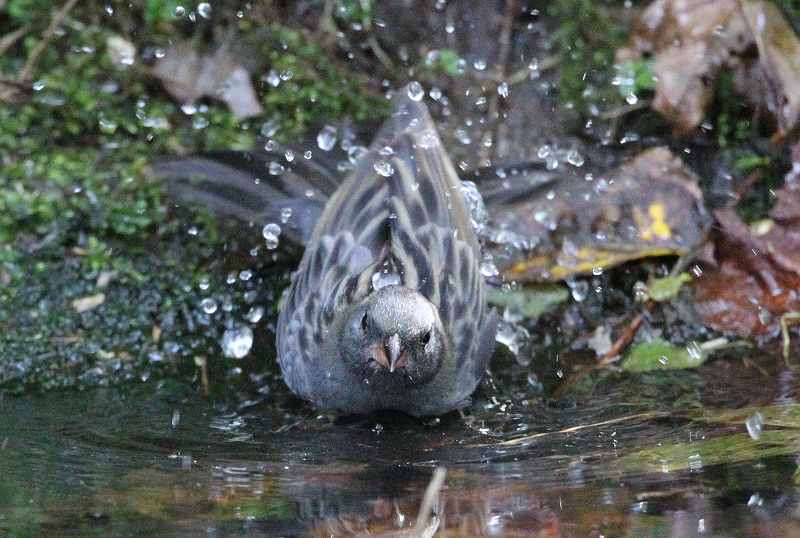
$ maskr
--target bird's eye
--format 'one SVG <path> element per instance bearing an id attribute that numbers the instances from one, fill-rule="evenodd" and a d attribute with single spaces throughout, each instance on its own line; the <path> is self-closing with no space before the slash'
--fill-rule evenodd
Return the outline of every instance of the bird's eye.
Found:
<path id="1" fill-rule="evenodd" d="M 368 322 L 367 317 L 367 313 L 365 312 L 361 320 L 361 326 L 362 330 L 366 331 L 367 329 L 367 324 Z"/>
<path id="2" fill-rule="evenodd" d="M 422 335 L 421 340 L 420 340 L 423 345 L 427 345 L 430 340 L 431 336 L 431 331 L 429 331 Z"/>

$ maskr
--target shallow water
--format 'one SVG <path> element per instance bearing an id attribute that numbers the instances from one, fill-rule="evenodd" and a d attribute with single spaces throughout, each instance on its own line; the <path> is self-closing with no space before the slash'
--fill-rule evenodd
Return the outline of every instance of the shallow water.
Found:
<path id="1" fill-rule="evenodd" d="M 423 493 L 436 466 L 446 467 L 447 474 L 438 507 L 440 536 L 797 536 L 800 531 L 795 473 L 800 434 L 796 375 L 777 360 L 718 360 L 696 372 L 666 373 L 650 377 L 608 376 L 568 400 L 546 400 L 528 384 L 522 368 L 510 367 L 508 375 L 486 384 L 467 413 L 424 421 L 396 415 L 353 418 L 320 415 L 287 395 L 280 381 L 272 380 L 266 401 L 253 405 L 228 403 L 224 396 L 208 397 L 189 387 L 148 383 L 135 388 L 6 397 L 0 402 L 0 535 L 160 535 L 337 536 L 371 532 L 377 536 L 414 525 Z M 745 421 L 756 413 L 746 405 L 758 406 L 765 426 L 749 435 Z"/>

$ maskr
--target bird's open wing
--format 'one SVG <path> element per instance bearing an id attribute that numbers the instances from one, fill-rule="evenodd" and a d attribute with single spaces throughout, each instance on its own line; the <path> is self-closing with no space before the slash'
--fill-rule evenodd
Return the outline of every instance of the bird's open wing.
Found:
<path id="1" fill-rule="evenodd" d="M 322 152 L 314 147 L 311 160 L 304 157 L 303 145 L 290 147 L 273 144 L 273 149 L 246 151 L 214 151 L 191 157 L 164 160 L 153 165 L 154 174 L 165 180 L 168 189 L 176 198 L 202 204 L 216 212 L 259 224 L 282 221 L 282 214 L 288 207 L 292 215 L 283 226 L 282 237 L 302 245 L 308 241 L 328 199 L 343 180 L 335 165 L 337 159 L 347 159 L 341 151 Z M 291 162 L 286 160 L 287 150 L 294 156 Z"/>

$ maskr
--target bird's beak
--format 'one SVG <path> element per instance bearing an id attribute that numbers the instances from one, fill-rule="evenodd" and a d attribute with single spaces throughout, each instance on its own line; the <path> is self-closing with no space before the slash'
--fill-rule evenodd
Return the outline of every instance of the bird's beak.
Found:
<path id="1" fill-rule="evenodd" d="M 389 372 L 393 373 L 395 369 L 398 365 L 398 361 L 401 356 L 401 347 L 399 335 L 396 333 L 389 337 L 386 341 L 385 347 L 389 361 Z"/>
<path id="2" fill-rule="evenodd" d="M 376 362 L 392 373 L 398 368 L 405 366 L 407 362 L 407 358 L 406 354 L 402 348 L 399 334 L 396 333 L 385 339 L 382 345 L 378 344 L 372 347 L 372 356 Z"/>

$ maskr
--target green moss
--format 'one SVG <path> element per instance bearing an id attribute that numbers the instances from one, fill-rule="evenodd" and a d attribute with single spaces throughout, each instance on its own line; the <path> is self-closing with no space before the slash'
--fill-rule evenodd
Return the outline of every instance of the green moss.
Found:
<path id="1" fill-rule="evenodd" d="M 258 47 L 266 61 L 266 67 L 288 79 L 280 83 L 277 88 L 272 89 L 266 81 L 261 81 L 262 102 L 266 111 L 265 116 L 281 125 L 276 136 L 285 139 L 290 139 L 312 127 L 318 127 L 322 121 L 328 122 L 343 117 L 349 117 L 359 122 L 384 116 L 388 113 L 388 102 L 380 96 L 370 94 L 364 91 L 369 82 L 364 75 L 347 72 L 342 65 L 328 57 L 317 43 L 303 32 L 276 25 L 265 35 L 256 33 L 252 37 L 258 39 Z"/>
<path id="2" fill-rule="evenodd" d="M 794 23 L 796 24 L 800 23 L 800 0 L 779 0 L 778 4 L 783 7 L 784 10 L 791 19 L 792 17 Z"/>
<path id="3" fill-rule="evenodd" d="M 192 25 L 174 15 L 175 3 L 168 0 L 150 0 L 142 3 L 108 2 L 112 17 L 101 2 L 77 3 L 63 26 L 63 34 L 51 42 L 38 60 L 32 79 L 33 92 L 24 92 L 13 106 L 0 106 L 0 305 L 0 388 L 83 386 L 180 370 L 195 373 L 194 353 L 220 357 L 218 344 L 223 322 L 211 324 L 198 305 L 204 295 L 196 284 L 203 278 L 224 291 L 227 267 L 238 259 L 229 252 L 238 250 L 204 213 L 175 210 L 162 185 L 147 173 L 149 165 L 160 157 L 219 149 L 253 148 L 263 122 L 274 122 L 280 138 L 291 139 L 306 130 L 349 116 L 358 122 L 384 114 L 388 108 L 383 97 L 371 93 L 363 75 L 353 74 L 300 30 L 231 17 L 258 62 L 253 81 L 266 113 L 261 117 L 239 122 L 221 102 L 202 100 L 190 116 L 168 96 L 141 61 L 127 67 L 113 64 L 106 45 L 112 36 L 130 41 L 142 55 L 181 39 L 203 36 L 209 25 L 231 23 L 224 16 Z M 63 3 L 43 0 L 11 0 L 6 18 L 0 19 L 0 36 L 28 23 L 33 26 L 26 38 L 0 57 L 0 78 L 13 79 L 38 41 L 49 18 L 30 18 L 30 12 L 51 13 Z M 266 282 L 253 277 L 248 294 L 218 292 L 218 301 L 232 306 L 224 313 L 225 323 L 240 321 L 253 298 L 267 293 L 262 304 L 276 304 L 276 289 L 284 285 L 281 271 Z M 79 315 L 71 301 L 103 292 L 105 301 L 95 309 Z M 257 77 L 270 69 L 288 76 L 276 88 Z M 268 262 L 263 256 L 243 261 L 255 273 Z M 239 241 L 244 252 L 260 243 L 256 233 Z M 107 288 L 98 285 L 101 272 L 115 275 Z M 157 342 L 150 334 L 158 326 L 165 336 Z M 224 372 L 230 362 L 217 359 L 217 368 Z M 196 236 L 185 233 L 189 227 L 200 229 Z"/>
<path id="4" fill-rule="evenodd" d="M 612 99 L 621 101 L 611 85 L 613 75 L 614 55 L 617 48 L 623 45 L 626 39 L 628 26 L 624 17 L 620 16 L 622 12 L 621 3 L 611 0 L 598 1 L 590 0 L 558 0 L 549 4 L 546 13 L 559 23 L 553 35 L 553 39 L 560 57 L 559 97 L 562 101 L 582 106 L 588 103 Z"/>

